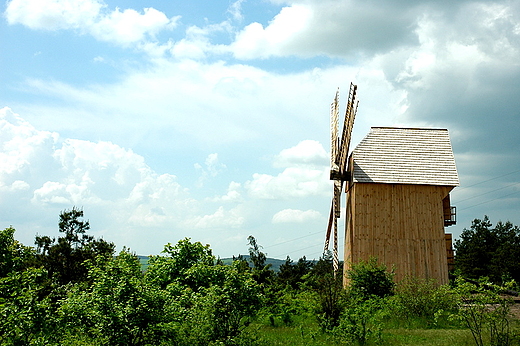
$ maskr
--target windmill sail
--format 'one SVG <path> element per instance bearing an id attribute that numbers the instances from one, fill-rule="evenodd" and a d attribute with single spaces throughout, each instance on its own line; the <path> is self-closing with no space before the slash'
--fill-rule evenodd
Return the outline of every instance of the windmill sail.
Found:
<path id="1" fill-rule="evenodd" d="M 339 115 L 339 87 L 336 93 L 335 97 L 331 105 L 331 170 L 337 169 L 338 165 L 338 158 L 339 144 L 338 137 Z"/>
<path id="2" fill-rule="evenodd" d="M 357 86 L 351 83 L 349 91 L 349 95 L 346 107 L 341 139 L 338 137 L 339 117 L 339 88 L 337 91 L 334 99 L 331 105 L 331 162 L 330 179 L 334 181 L 333 190 L 333 196 L 326 237 L 324 252 L 328 251 L 330 244 L 331 233 L 333 236 L 333 245 L 332 256 L 334 273 L 338 272 L 339 266 L 338 245 L 337 220 L 341 215 L 341 195 L 344 182 L 349 180 L 347 172 L 347 161 L 353 125 L 357 109 L 358 103 L 356 99 L 357 90 Z"/>
<path id="3" fill-rule="evenodd" d="M 349 96 L 346 107 L 344 122 L 341 141 L 339 155 L 339 173 L 343 176 L 346 172 L 346 166 L 350 143 L 352 130 L 357 108 L 356 94 L 357 92 L 357 86 L 351 83 L 349 92 Z"/>

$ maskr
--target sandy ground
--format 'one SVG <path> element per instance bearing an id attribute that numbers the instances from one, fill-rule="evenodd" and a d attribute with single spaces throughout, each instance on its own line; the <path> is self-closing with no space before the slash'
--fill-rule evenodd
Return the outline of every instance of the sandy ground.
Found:
<path id="1" fill-rule="evenodd" d="M 520 297 L 514 297 L 513 299 L 515 303 L 511 307 L 511 313 L 515 318 L 520 319 Z"/>

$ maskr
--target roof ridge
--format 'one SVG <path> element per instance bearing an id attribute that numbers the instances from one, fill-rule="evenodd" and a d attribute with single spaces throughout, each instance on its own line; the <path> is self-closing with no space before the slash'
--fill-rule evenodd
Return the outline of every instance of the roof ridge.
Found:
<path id="1" fill-rule="evenodd" d="M 459 181 L 448 129 L 431 129 L 374 127 L 356 147 L 352 153 L 354 164 L 354 182 L 395 183 L 458 186 Z"/>
<path id="2" fill-rule="evenodd" d="M 405 127 L 385 126 L 374 126 L 370 128 L 373 129 L 394 129 L 413 130 L 423 130 L 442 131 L 448 131 L 448 129 L 446 128 L 439 128 L 413 127 Z"/>

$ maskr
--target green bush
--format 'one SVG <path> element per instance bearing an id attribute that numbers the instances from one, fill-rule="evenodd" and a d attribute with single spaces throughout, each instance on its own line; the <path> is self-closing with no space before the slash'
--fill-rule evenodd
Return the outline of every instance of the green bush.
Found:
<path id="1" fill-rule="evenodd" d="M 511 328 L 511 322 L 510 309 L 512 301 L 499 295 L 500 288 L 496 286 L 485 283 L 475 284 L 466 281 L 459 276 L 456 280 L 456 286 L 455 290 L 458 295 L 459 311 L 451 316 L 461 321 L 470 329 L 474 340 L 477 346 L 485 346 L 487 340 L 491 346 L 506 346 L 513 345 L 514 334 Z"/>
<path id="2" fill-rule="evenodd" d="M 382 297 L 392 296 L 395 285 L 393 281 L 394 274 L 393 269 L 390 272 L 384 264 L 378 264 L 377 259 L 373 257 L 368 262 L 362 261 L 356 264 L 353 264 L 351 269 L 346 273 L 349 283 L 349 294 L 357 296 L 363 299 L 368 299 L 373 296 Z"/>
<path id="3" fill-rule="evenodd" d="M 334 273 L 332 262 L 332 255 L 329 253 L 319 260 L 308 275 L 306 282 L 306 286 L 314 291 L 317 299 L 315 311 L 316 316 L 321 326 L 325 330 L 331 330 L 338 325 L 340 316 L 343 310 L 345 301 L 345 291 L 342 284 L 342 277 L 338 273 Z"/>
<path id="4" fill-rule="evenodd" d="M 335 335 L 350 343 L 355 343 L 361 346 L 365 345 L 370 341 L 377 342 L 381 340 L 383 325 L 383 319 L 385 312 L 385 299 L 374 296 L 364 299 L 358 296 L 351 296 L 344 311 L 341 316 L 339 324 L 333 331 Z"/>
<path id="5" fill-rule="evenodd" d="M 412 277 L 407 277 L 397 284 L 395 295 L 392 298 L 392 309 L 396 316 L 407 320 L 418 319 L 425 320 L 428 327 L 436 325 L 439 317 L 457 309 L 457 297 L 450 287 L 446 285 L 438 286 L 435 281 L 422 278 Z"/>

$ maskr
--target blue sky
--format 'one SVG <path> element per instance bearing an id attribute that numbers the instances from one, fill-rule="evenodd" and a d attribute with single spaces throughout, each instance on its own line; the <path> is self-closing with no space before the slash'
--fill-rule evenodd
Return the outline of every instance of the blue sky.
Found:
<path id="1" fill-rule="evenodd" d="M 4 3 L 0 23 L 0 227 L 15 226 L 17 239 L 30 246 L 36 234 L 56 235 L 59 211 L 82 206 L 95 234 L 144 255 L 160 253 L 164 244 L 188 237 L 211 245 L 217 255 L 224 257 L 247 252 L 247 236 L 254 235 L 270 257 L 319 257 L 322 251 L 332 189 L 328 176 L 329 134 L 329 105 L 338 86 L 344 103 L 350 81 L 358 84 L 360 103 L 353 134 L 353 146 L 374 126 L 436 127 L 449 129 L 461 184 L 452 194 L 452 203 L 458 207 L 458 224 L 447 229 L 457 235 L 475 219 L 488 214 L 492 222 L 509 220 L 519 225 L 520 171 L 519 109 L 520 1 L 402 1 L 398 2 L 318 0 L 210 1 L 11 0 Z"/>

